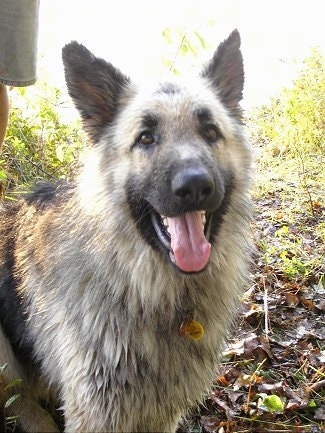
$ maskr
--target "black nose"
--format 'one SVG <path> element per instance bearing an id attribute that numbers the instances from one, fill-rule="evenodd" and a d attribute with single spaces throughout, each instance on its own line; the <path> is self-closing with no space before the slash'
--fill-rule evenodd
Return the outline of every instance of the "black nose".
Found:
<path id="1" fill-rule="evenodd" d="M 182 200 L 183 203 L 190 207 L 197 209 L 206 209 L 206 207 L 210 201 L 214 201 L 213 198 L 215 190 L 215 183 L 213 178 L 205 168 L 194 168 L 189 168 L 183 169 L 177 172 L 172 180 L 172 191 L 176 197 Z"/>

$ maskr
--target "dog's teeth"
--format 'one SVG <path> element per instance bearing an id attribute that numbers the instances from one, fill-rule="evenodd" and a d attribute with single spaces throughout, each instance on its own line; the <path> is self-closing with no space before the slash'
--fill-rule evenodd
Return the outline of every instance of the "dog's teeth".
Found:
<path id="1" fill-rule="evenodd" d="M 206 214 L 207 213 L 203 212 L 201 214 L 201 221 L 204 226 L 206 222 Z"/>
<path id="2" fill-rule="evenodd" d="M 169 256 L 172 262 L 172 263 L 176 264 L 176 262 L 174 254 L 170 249 L 169 254 Z"/>
<path id="3" fill-rule="evenodd" d="M 168 222 L 167 217 L 163 217 L 163 223 L 166 228 L 168 227 Z"/>

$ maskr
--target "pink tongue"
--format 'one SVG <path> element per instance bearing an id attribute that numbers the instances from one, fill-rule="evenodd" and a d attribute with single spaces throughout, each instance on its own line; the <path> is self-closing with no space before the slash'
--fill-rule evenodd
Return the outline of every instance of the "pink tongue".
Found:
<path id="1" fill-rule="evenodd" d="M 171 248 L 175 258 L 176 265 L 184 272 L 197 272 L 205 268 L 208 262 L 210 254 L 211 244 L 206 239 L 204 235 L 203 226 L 201 220 L 201 211 L 194 211 L 178 217 L 168 218 L 168 226 L 171 237 Z"/>

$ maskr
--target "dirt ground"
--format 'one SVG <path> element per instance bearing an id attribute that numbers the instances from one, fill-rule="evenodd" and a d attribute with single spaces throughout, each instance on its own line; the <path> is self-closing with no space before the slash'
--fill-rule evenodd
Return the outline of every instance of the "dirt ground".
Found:
<path id="1" fill-rule="evenodd" d="M 294 206 L 293 195 L 284 195 L 274 190 L 255 200 L 256 219 L 253 227 L 256 239 L 257 251 L 252 268 L 251 285 L 242 300 L 238 319 L 223 356 L 223 362 L 215 381 L 214 390 L 202 406 L 192 414 L 182 431 L 211 433 L 278 432 L 325 433 L 325 283 L 324 242 L 317 229 L 324 224 L 324 207 L 315 202 L 313 216 L 304 208 Z M 295 209 L 293 218 L 291 209 Z"/>

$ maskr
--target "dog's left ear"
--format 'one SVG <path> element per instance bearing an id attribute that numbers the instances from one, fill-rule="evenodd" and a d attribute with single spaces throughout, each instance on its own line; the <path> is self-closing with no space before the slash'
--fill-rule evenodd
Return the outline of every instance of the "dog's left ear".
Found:
<path id="1" fill-rule="evenodd" d="M 201 75 L 204 78 L 208 79 L 227 108 L 228 107 L 235 115 L 240 116 L 241 114 L 239 103 L 243 96 L 244 74 L 243 60 L 240 48 L 240 34 L 236 28 L 229 36 L 229 37 L 220 44 L 211 60 L 204 69 Z"/>
<path id="2" fill-rule="evenodd" d="M 102 128 L 107 125 L 111 124 L 117 114 L 124 89 L 130 84 L 130 79 L 123 74 L 111 64 L 100 58 L 95 57 L 88 49 L 74 41 L 65 46 L 62 51 L 62 57 L 65 71 L 65 75 L 68 91 L 81 115 L 83 121 L 84 127 L 92 141 L 96 143 L 102 133 Z"/>

